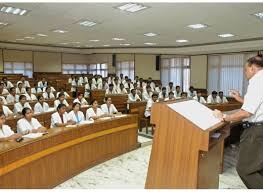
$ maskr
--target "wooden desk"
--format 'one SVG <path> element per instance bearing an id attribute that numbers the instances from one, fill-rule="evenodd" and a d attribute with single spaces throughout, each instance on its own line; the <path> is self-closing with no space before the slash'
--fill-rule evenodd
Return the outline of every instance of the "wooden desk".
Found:
<path id="1" fill-rule="evenodd" d="M 96 99 L 97 100 L 99 105 L 103 104 L 104 103 L 104 99 L 106 91 L 107 90 L 103 90 L 95 89 L 97 90 L 92 90 L 90 94 L 91 101 L 92 100 Z"/>
<path id="2" fill-rule="evenodd" d="M 213 110 L 216 109 L 220 110 L 221 111 L 229 111 L 237 109 L 240 109 L 242 105 L 243 104 L 239 103 L 236 102 L 234 103 L 218 104 L 206 104 L 207 107 Z"/>
<path id="3" fill-rule="evenodd" d="M 126 113 L 127 111 L 127 107 L 128 95 L 126 94 L 109 94 L 107 95 L 106 96 L 106 97 L 110 97 L 112 100 L 112 102 L 115 106 L 119 112 Z"/>
<path id="4" fill-rule="evenodd" d="M 52 188 L 91 167 L 119 155 L 138 148 L 137 137 L 137 115 L 126 115 L 125 117 L 115 118 L 108 120 L 97 120 L 94 124 L 83 125 L 73 128 L 56 128 L 48 130 L 49 134 L 37 139 L 31 140 L 26 139 L 20 143 L 12 142 L 4 142 L 0 143 L 0 188 Z"/>
<path id="5" fill-rule="evenodd" d="M 129 105 L 129 113 L 132 114 L 138 114 L 139 112 L 139 108 L 142 107 L 146 107 L 147 103 L 146 101 L 138 101 L 136 102 L 130 102 L 126 103 Z"/>

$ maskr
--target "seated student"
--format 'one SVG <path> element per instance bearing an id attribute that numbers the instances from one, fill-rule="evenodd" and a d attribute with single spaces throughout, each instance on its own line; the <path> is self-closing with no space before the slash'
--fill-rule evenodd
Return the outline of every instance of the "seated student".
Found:
<path id="1" fill-rule="evenodd" d="M 71 76 L 68 80 L 68 83 L 71 84 L 73 79 L 74 79 L 74 75 L 72 73 Z"/>
<path id="2" fill-rule="evenodd" d="M 6 118 L 3 112 L 0 112 L 0 142 L 8 141 L 10 140 L 14 140 L 19 138 L 23 136 L 22 135 L 17 133 L 14 133 L 11 128 L 7 125 L 5 125 Z"/>
<path id="3" fill-rule="evenodd" d="M 19 102 L 15 103 L 14 108 L 14 113 L 17 114 L 17 113 L 21 114 L 23 109 L 23 108 L 28 107 L 26 108 L 32 109 L 30 105 L 26 100 L 26 96 L 24 95 L 20 95 L 19 98 Z"/>
<path id="4" fill-rule="evenodd" d="M 72 96 L 75 97 L 76 97 L 76 91 L 78 86 L 82 86 L 82 85 L 78 78 L 75 76 L 76 77 L 72 80 L 71 84 L 71 88 Z"/>
<path id="5" fill-rule="evenodd" d="M 22 83 L 22 87 L 24 87 L 22 88 L 31 87 L 28 81 L 25 80 L 25 77 L 22 76 L 20 80 L 20 81 L 17 82 L 17 86 L 18 88 L 18 84 L 21 83 Z"/>
<path id="6" fill-rule="evenodd" d="M 187 99 L 188 97 L 188 93 L 186 92 L 182 92 L 181 95 L 181 99 Z"/>
<path id="7" fill-rule="evenodd" d="M 116 91 L 120 88 L 120 84 L 118 76 L 117 78 L 116 76 L 113 82 L 114 88 Z"/>
<path id="8" fill-rule="evenodd" d="M 176 89 L 175 88 L 173 85 L 173 82 L 169 82 L 169 84 L 166 88 L 168 92 L 168 93 L 173 92 L 175 92 Z"/>
<path id="9" fill-rule="evenodd" d="M 3 112 L 6 117 L 11 116 L 9 115 L 13 115 L 13 112 L 6 106 L 4 106 L 4 103 L 2 98 L 0 96 L 0 111 Z"/>
<path id="10" fill-rule="evenodd" d="M 168 94 L 166 88 L 167 87 L 162 87 L 162 90 L 159 94 L 159 98 L 157 99 L 162 100 L 166 100 L 164 99 L 168 98 Z"/>
<path id="11" fill-rule="evenodd" d="M 42 89 L 37 86 L 37 84 L 34 84 L 34 87 L 31 88 L 31 93 L 35 94 L 40 93 L 44 92 L 43 91 Z"/>
<path id="12" fill-rule="evenodd" d="M 21 95 L 21 94 L 25 94 L 26 93 L 26 89 L 24 88 L 22 83 L 19 83 L 17 88 L 16 89 L 16 94 Z"/>
<path id="13" fill-rule="evenodd" d="M 216 102 L 221 103 L 228 103 L 228 101 L 226 97 L 224 96 L 223 91 L 219 91 L 218 101 Z"/>
<path id="14" fill-rule="evenodd" d="M 89 108 L 86 112 L 86 120 L 91 120 L 91 119 L 95 120 L 105 116 L 102 110 L 100 110 L 102 109 L 98 107 L 98 103 L 97 100 L 92 100 L 91 103 L 91 108 Z"/>
<path id="15" fill-rule="evenodd" d="M 207 97 L 207 103 L 210 104 L 217 104 L 218 103 L 218 99 L 217 92 L 216 91 L 212 91 L 212 94 Z"/>
<path id="16" fill-rule="evenodd" d="M 150 78 L 149 76 L 148 81 L 150 84 L 151 89 L 152 87 L 152 91 L 154 91 L 155 87 L 155 83 L 153 82 L 151 76 Z"/>
<path id="17" fill-rule="evenodd" d="M 116 89 L 117 94 L 128 94 L 126 89 L 125 89 L 123 84 L 121 83 L 119 87 L 118 89 L 117 87 L 117 91 Z"/>
<path id="18" fill-rule="evenodd" d="M 78 124 L 82 121 L 85 121 L 85 118 L 83 113 L 80 109 L 81 107 L 80 103 L 76 102 L 74 102 L 72 106 L 72 110 L 68 113 L 68 119 L 76 123 L 77 124 Z"/>
<path id="19" fill-rule="evenodd" d="M 4 84 L 4 88 L 8 90 L 10 90 L 10 88 L 14 87 L 13 84 L 9 81 L 8 81 L 7 77 L 3 77 L 2 80 Z"/>
<path id="20" fill-rule="evenodd" d="M 4 96 L 9 94 L 8 90 L 5 88 L 4 89 L 4 84 L 2 81 L 0 84 L 0 95 L 3 95 Z"/>
<path id="21" fill-rule="evenodd" d="M 67 101 L 66 102 L 65 95 L 63 93 L 60 93 L 57 100 L 54 101 L 54 107 L 57 108 L 59 104 L 64 104 L 67 108 L 69 105 Z"/>
<path id="22" fill-rule="evenodd" d="M 37 98 L 38 102 L 34 105 L 34 112 L 37 113 L 41 113 L 48 112 L 49 108 L 49 107 L 48 103 L 44 102 L 44 97 L 39 95 Z"/>
<path id="23" fill-rule="evenodd" d="M 90 78 L 89 77 L 88 82 L 85 86 L 85 91 L 84 95 L 85 97 L 89 97 L 92 90 L 93 90 L 97 88 L 96 85 L 92 83 L 92 79 Z"/>
<path id="24" fill-rule="evenodd" d="M 53 93 L 51 91 L 51 87 L 47 87 L 45 91 L 47 91 L 42 94 L 45 100 L 54 99 L 55 99 L 55 97 Z"/>
<path id="25" fill-rule="evenodd" d="M 124 85 L 125 88 L 129 90 L 134 89 L 134 85 L 131 80 L 132 79 L 128 79 Z"/>
<path id="26" fill-rule="evenodd" d="M 86 83 L 85 80 L 85 74 L 81 74 L 81 76 L 79 78 L 79 82 L 82 84 Z"/>
<path id="27" fill-rule="evenodd" d="M 155 86 L 155 92 L 157 92 L 159 94 L 162 90 L 162 84 L 161 83 L 159 84 L 158 85 L 156 88 Z"/>
<path id="28" fill-rule="evenodd" d="M 72 125 L 77 124 L 68 118 L 68 113 L 66 111 L 66 105 L 62 104 L 59 104 L 57 107 L 57 112 L 53 113 L 51 116 L 51 128 L 62 127 L 64 127 L 68 125 Z"/>
<path id="29" fill-rule="evenodd" d="M 142 94 L 142 100 L 145 101 L 149 101 L 147 100 L 151 99 L 152 93 L 153 95 L 152 88 L 149 86 L 151 85 L 147 85 L 146 89 Z"/>
<path id="30" fill-rule="evenodd" d="M 18 121 L 17 124 L 17 132 L 23 135 L 25 135 L 31 133 L 41 133 L 46 132 L 47 129 L 39 123 L 39 121 L 35 118 L 33 118 L 33 113 L 31 109 L 26 107 L 22 109 L 22 112 L 23 118 Z"/>
<path id="31" fill-rule="evenodd" d="M 177 85 L 176 87 L 175 94 L 175 98 L 181 98 L 181 87 Z"/>
<path id="32" fill-rule="evenodd" d="M 37 99 L 37 97 L 33 94 L 31 93 L 31 89 L 32 88 L 28 87 L 26 89 L 26 94 L 25 94 L 27 102 L 28 101 L 36 101 Z"/>
<path id="33" fill-rule="evenodd" d="M 110 84 L 108 89 L 106 90 L 106 94 L 117 94 L 117 92 L 114 88 L 114 85 L 112 84 Z"/>
<path id="34" fill-rule="evenodd" d="M 151 87 L 151 82 L 149 81 L 147 81 L 145 85 L 143 87 L 143 91 L 144 93 L 149 85 L 151 88 L 151 90 L 153 93 L 154 89 L 155 88 Z"/>
<path id="35" fill-rule="evenodd" d="M 174 92 L 173 91 L 169 92 L 168 97 L 168 98 L 165 99 L 165 101 L 171 100 L 175 100 L 176 99 L 174 95 Z"/>
<path id="36" fill-rule="evenodd" d="M 197 95 L 197 94 L 193 86 L 191 86 L 189 87 L 188 96 L 190 98 L 192 98 Z"/>
<path id="37" fill-rule="evenodd" d="M 100 89 L 107 90 L 109 87 L 107 82 L 104 78 L 101 84 L 100 82 L 97 87 L 97 89 Z"/>
<path id="38" fill-rule="evenodd" d="M 7 105 L 8 104 L 4 96 L 0 96 L 0 97 L 2 100 L 4 105 Z"/>
<path id="39" fill-rule="evenodd" d="M 138 94 L 137 94 L 135 89 L 132 89 L 130 94 L 128 96 L 128 101 L 131 102 L 141 101 L 141 99 Z"/>
<path id="40" fill-rule="evenodd" d="M 12 87 L 10 90 L 10 92 L 8 96 L 7 94 L 6 100 L 7 104 L 15 104 L 13 103 L 18 102 L 19 98 L 19 95 L 16 95 L 16 92 L 15 87 Z"/>
<path id="41" fill-rule="evenodd" d="M 152 96 L 152 98 L 147 101 L 147 103 L 144 115 L 145 115 L 145 117 L 150 119 L 151 113 L 151 108 L 153 104 L 153 103 L 158 102 L 158 94 L 157 93 L 153 93 Z"/>
<path id="42" fill-rule="evenodd" d="M 80 103 L 82 107 L 84 105 L 88 105 L 88 104 L 87 100 L 83 97 L 83 93 L 78 93 L 77 98 L 72 102 L 75 103 Z"/>
<path id="43" fill-rule="evenodd" d="M 102 110 L 104 114 L 112 115 L 113 114 L 118 113 L 118 111 L 114 105 L 113 103 L 112 105 L 112 99 L 109 97 L 105 97 L 105 104 L 102 104 L 101 106 L 101 110 Z"/>
<path id="44" fill-rule="evenodd" d="M 45 87 L 47 87 L 47 82 L 44 76 L 43 78 L 42 76 L 42 80 L 38 82 L 38 87 L 42 89 Z"/>
<path id="45" fill-rule="evenodd" d="M 197 92 L 197 95 L 192 98 L 200 103 L 205 104 L 206 103 L 206 99 L 205 101 L 204 97 L 202 97 L 202 93 L 199 89 Z"/>
<path id="46" fill-rule="evenodd" d="M 61 89 L 60 87 L 59 92 L 57 92 L 56 97 L 57 99 L 60 93 L 64 94 L 66 99 L 70 98 L 70 96 L 67 92 L 66 93 L 62 87 Z"/>
<path id="47" fill-rule="evenodd" d="M 46 90 L 49 86 L 51 90 L 51 94 L 52 92 L 54 94 L 56 91 L 54 87 L 49 85 L 48 81 L 47 83 L 47 87 L 45 87 L 43 88 L 43 92 L 46 92 Z"/>

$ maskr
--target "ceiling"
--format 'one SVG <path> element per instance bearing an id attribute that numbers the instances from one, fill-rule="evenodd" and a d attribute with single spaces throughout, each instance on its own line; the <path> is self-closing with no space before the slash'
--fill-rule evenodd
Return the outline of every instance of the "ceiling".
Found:
<path id="1" fill-rule="evenodd" d="M 115 8 L 121 3 L 5 3 L 0 6 L 7 5 L 30 10 L 30 12 L 24 16 L 19 16 L 8 14 L 0 13 L 0 22 L 6 22 L 10 24 L 0 28 L 0 42 L 11 42 L 35 45 L 42 45 L 77 48 L 98 48 L 139 47 L 166 47 L 189 46 L 204 44 L 215 44 L 225 42 L 248 41 L 257 38 L 263 41 L 263 20 L 250 15 L 257 12 L 263 12 L 263 3 L 143 3 L 148 9 L 133 13 L 128 13 Z M 76 23 L 81 20 L 90 20 L 99 23 L 92 27 L 83 27 Z M 195 30 L 188 28 L 187 25 L 199 23 L 207 24 L 209 27 L 203 29 Z M 227 38 L 221 38 L 217 35 L 224 33 L 231 33 L 236 36 Z M 55 29 L 62 29 L 69 32 L 60 35 L 51 31 Z M 142 34 L 147 32 L 153 32 L 159 34 L 154 37 L 147 37 Z M 32 36 L 36 39 L 26 39 L 23 41 L 15 41 L 27 36 Z M 176 43 L 177 39 L 186 39 L 190 41 L 186 43 Z M 111 39 L 115 37 L 124 38 L 124 41 L 115 41 Z M 148 46 L 144 44 L 145 42 L 158 43 L 154 46 Z M 39 37 L 34 34 L 40 33 L 48 35 L 47 37 Z M 129 46 L 120 46 L 121 42 L 123 44 L 127 43 L 132 44 Z M 90 42 L 95 39 L 101 40 L 98 42 Z M 60 43 L 68 43 L 66 46 Z M 110 47 L 104 47 L 104 45 L 110 45 Z"/>

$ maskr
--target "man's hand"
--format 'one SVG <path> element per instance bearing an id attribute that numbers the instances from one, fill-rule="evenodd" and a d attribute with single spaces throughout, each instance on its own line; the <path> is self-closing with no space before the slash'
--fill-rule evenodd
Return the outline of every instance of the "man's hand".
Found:
<path id="1" fill-rule="evenodd" d="M 224 115 L 222 112 L 216 109 L 213 111 L 213 115 L 221 121 L 224 121 L 223 117 Z"/>
<path id="2" fill-rule="evenodd" d="M 10 140 L 14 140 L 18 138 L 22 137 L 22 135 L 17 133 L 14 134 L 10 136 Z"/>
<path id="3" fill-rule="evenodd" d="M 235 90 L 230 90 L 229 94 L 230 92 L 230 96 L 231 96 L 239 102 L 243 103 L 243 98 L 241 97 L 239 92 Z"/>

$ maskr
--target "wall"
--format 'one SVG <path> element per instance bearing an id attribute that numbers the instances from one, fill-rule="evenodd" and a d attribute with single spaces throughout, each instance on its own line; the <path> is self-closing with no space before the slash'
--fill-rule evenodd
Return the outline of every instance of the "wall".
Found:
<path id="1" fill-rule="evenodd" d="M 61 53 L 43 52 L 34 52 L 34 72 L 61 72 L 61 67 L 62 57 Z"/>
<path id="2" fill-rule="evenodd" d="M 3 51 L 4 50 L 0 49 L 0 72 L 1 72 L 5 71 L 3 69 Z"/>
<path id="3" fill-rule="evenodd" d="M 190 76 L 191 81 L 191 85 L 192 85 L 197 88 L 207 88 L 207 55 L 201 55 L 197 56 L 191 56 L 191 78 Z"/>
<path id="4" fill-rule="evenodd" d="M 160 78 L 160 71 L 156 71 L 156 67 L 155 65 L 156 59 L 156 55 L 150 55 L 136 54 L 135 57 L 135 76 L 137 76 L 148 79 L 148 77 L 152 77 L 152 79 L 157 80 L 161 79 Z"/>

